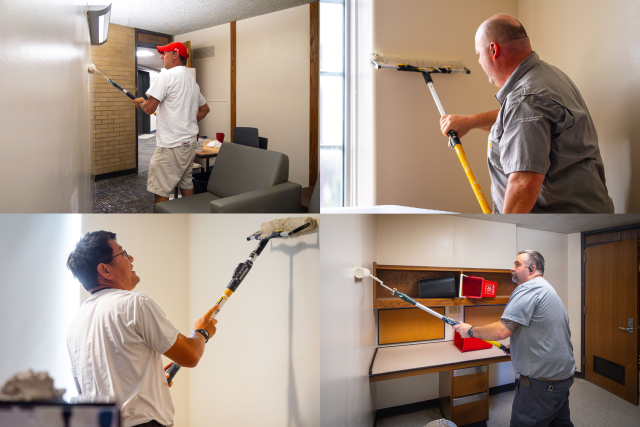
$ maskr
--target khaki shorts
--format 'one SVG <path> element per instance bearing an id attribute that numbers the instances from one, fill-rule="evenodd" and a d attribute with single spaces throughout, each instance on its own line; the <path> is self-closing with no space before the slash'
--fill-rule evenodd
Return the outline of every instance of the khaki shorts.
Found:
<path id="1" fill-rule="evenodd" d="M 168 148 L 156 147 L 155 151 L 150 161 L 147 190 L 156 195 L 163 197 L 168 197 L 176 186 L 182 189 L 193 189 L 192 175 L 191 175 L 196 148 L 196 144 L 193 143 L 187 146 L 180 146 L 172 148 Z"/>

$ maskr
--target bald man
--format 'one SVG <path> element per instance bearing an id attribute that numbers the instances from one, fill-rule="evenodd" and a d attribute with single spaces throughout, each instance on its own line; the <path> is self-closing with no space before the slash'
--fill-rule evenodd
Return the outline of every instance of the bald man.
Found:
<path id="1" fill-rule="evenodd" d="M 441 118 L 441 129 L 444 135 L 454 129 L 460 138 L 473 129 L 481 129 L 490 132 L 488 144 L 488 165 L 492 183 L 493 213 L 614 213 L 614 207 L 606 186 L 604 167 L 599 150 L 597 133 L 585 102 L 575 84 L 559 69 L 541 60 L 537 53 L 533 51 L 525 29 L 517 19 L 505 14 L 498 14 L 484 21 L 478 29 L 475 38 L 475 48 L 480 64 L 492 83 L 501 90 L 495 95 L 501 109 L 473 115 L 448 115 Z"/>

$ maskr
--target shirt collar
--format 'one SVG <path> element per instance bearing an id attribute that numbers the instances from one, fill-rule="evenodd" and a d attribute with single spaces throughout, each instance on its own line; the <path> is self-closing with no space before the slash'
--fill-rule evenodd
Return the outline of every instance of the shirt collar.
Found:
<path id="1" fill-rule="evenodd" d="M 505 84 L 500 90 L 494 97 L 502 104 L 506 98 L 507 94 L 511 92 L 518 81 L 535 65 L 540 61 L 538 54 L 534 51 L 523 61 L 522 61 L 514 71 Z"/>

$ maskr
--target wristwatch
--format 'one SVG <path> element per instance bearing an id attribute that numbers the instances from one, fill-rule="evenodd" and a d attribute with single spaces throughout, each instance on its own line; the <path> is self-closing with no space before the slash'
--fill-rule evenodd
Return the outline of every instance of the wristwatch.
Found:
<path id="1" fill-rule="evenodd" d="M 473 337 L 473 327 L 474 329 L 473 325 L 468 331 L 467 333 L 469 337 Z"/>
<path id="2" fill-rule="evenodd" d="M 209 338 L 209 334 L 207 330 L 203 329 L 195 329 L 194 332 L 198 332 L 204 336 L 205 338 L 205 344 L 208 342 Z"/>

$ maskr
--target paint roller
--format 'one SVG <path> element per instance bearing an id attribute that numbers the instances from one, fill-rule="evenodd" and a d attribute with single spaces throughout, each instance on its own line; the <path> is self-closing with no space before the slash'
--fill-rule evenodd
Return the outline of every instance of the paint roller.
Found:
<path id="1" fill-rule="evenodd" d="M 290 218 L 278 219 L 268 222 L 262 224 L 260 230 L 248 237 L 247 241 L 255 240 L 259 243 L 249 256 L 247 260 L 239 264 L 233 273 L 232 278 L 221 296 L 217 302 L 218 308 L 210 318 L 215 318 L 220 311 L 245 278 L 253 266 L 254 261 L 262 252 L 271 239 L 290 237 L 298 234 L 304 231 L 308 231 L 316 227 L 317 223 L 315 219 L 310 217 L 288 217 Z M 171 382 L 181 367 L 174 361 L 166 371 L 169 375 L 167 382 Z"/>
<path id="2" fill-rule="evenodd" d="M 463 66 L 462 61 L 443 59 L 425 58 L 410 56 L 386 55 L 375 52 L 371 54 L 371 63 L 374 68 L 379 69 L 383 68 L 394 69 L 401 71 L 421 72 L 430 90 L 441 116 L 441 117 L 446 115 L 438 96 L 435 90 L 431 76 L 432 73 L 445 74 L 457 73 L 470 74 L 470 70 Z M 483 212 L 487 214 L 491 213 L 491 209 L 466 157 L 463 147 L 455 131 L 453 130 L 448 132 L 449 138 L 449 147 L 455 150 Z"/>
<path id="3" fill-rule="evenodd" d="M 131 99 L 133 100 L 136 99 L 135 95 L 122 87 L 119 84 L 108 78 L 98 70 L 94 64 L 89 64 L 88 67 L 88 72 L 92 74 L 99 74 L 103 77 L 117 89 L 121 91 Z M 146 100 L 148 99 L 146 95 L 143 94 L 142 97 Z"/>
<path id="4" fill-rule="evenodd" d="M 396 288 L 392 289 L 388 287 L 379 279 L 371 274 L 369 270 L 365 268 L 356 268 L 354 271 L 354 276 L 359 279 L 370 277 L 392 293 L 393 295 L 398 297 L 402 300 L 438 318 L 448 324 L 452 326 L 460 324 L 460 323 L 446 316 L 440 314 L 417 302 L 405 294 L 400 292 Z M 495 341 L 482 340 L 493 345 L 506 353 L 510 354 L 510 349 L 503 344 Z"/>

